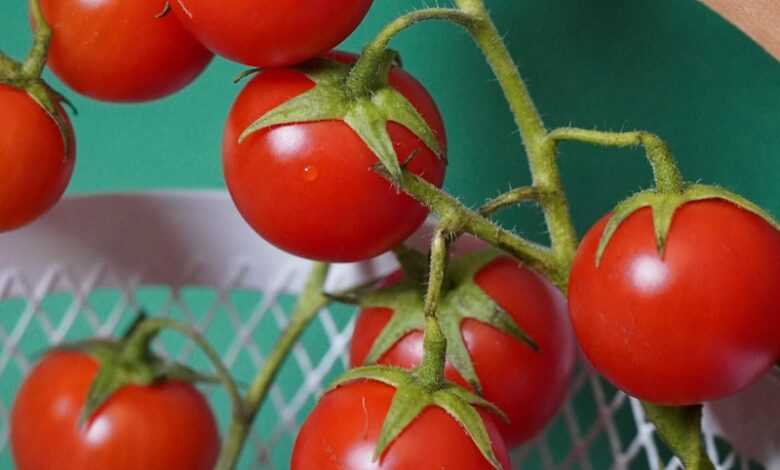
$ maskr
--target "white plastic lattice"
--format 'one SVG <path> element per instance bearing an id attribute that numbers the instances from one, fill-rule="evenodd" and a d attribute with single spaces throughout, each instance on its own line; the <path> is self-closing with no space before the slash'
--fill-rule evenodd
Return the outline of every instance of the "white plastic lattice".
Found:
<path id="1" fill-rule="evenodd" d="M 227 197 L 221 193 L 160 193 L 69 198 L 37 224 L 14 233 L 0 236 L 0 400 L 0 468 L 13 468 L 8 450 L 8 412 L 16 388 L 33 363 L 36 354 L 48 345 L 95 335 L 108 336 L 122 329 L 141 307 L 191 322 L 211 340 L 240 381 L 247 382 L 262 364 L 272 344 L 287 324 L 289 311 L 306 272 L 309 263 L 289 257 L 264 243 L 241 222 Z M 638 403 L 617 391 L 581 364 L 573 383 L 570 399 L 543 436 L 513 453 L 516 469 L 672 469 L 681 468 L 657 440 Z M 241 468 L 285 468 L 296 430 L 328 382 L 347 366 L 346 348 L 353 328 L 352 311 L 336 307 L 323 311 L 290 356 L 261 413 Z M 780 410 L 767 412 L 768 400 L 780 390 L 780 378 L 771 377 L 742 395 L 708 407 L 705 420 L 708 450 L 719 469 L 780 469 Z M 347 286 L 389 272 L 395 265 L 387 256 L 364 264 L 337 266 L 329 282 L 331 287 Z M 165 337 L 160 346 L 162 353 L 202 368 L 205 363 L 190 342 Z M 763 467 L 737 456 L 730 446 L 723 444 L 714 432 L 725 436 Z M 227 402 L 221 390 L 208 390 L 216 409 L 224 414 Z"/>

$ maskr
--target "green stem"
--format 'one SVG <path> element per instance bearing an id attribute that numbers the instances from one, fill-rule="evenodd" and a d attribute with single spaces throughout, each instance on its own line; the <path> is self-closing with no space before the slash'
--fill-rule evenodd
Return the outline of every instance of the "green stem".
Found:
<path id="1" fill-rule="evenodd" d="M 222 361 L 219 355 L 199 332 L 190 326 L 168 318 L 151 318 L 143 321 L 134 328 L 125 341 L 124 346 L 124 356 L 129 359 L 141 359 L 148 353 L 151 343 L 163 330 L 170 329 L 178 332 L 192 340 L 204 353 L 215 369 L 217 376 L 229 395 L 232 405 L 232 410 L 234 417 L 240 417 L 244 415 L 243 401 L 237 385 L 229 371 Z"/>
<path id="2" fill-rule="evenodd" d="M 444 371 L 446 363 L 446 339 L 440 328 L 437 318 L 438 309 L 443 289 L 446 273 L 449 244 L 447 239 L 451 234 L 447 228 L 449 222 L 445 218 L 442 223 L 436 230 L 432 238 L 431 247 L 430 265 L 427 289 L 424 306 L 424 313 L 426 320 L 423 342 L 423 355 L 421 363 L 414 373 L 424 386 L 432 390 L 439 388 L 444 381 Z"/>
<path id="3" fill-rule="evenodd" d="M 529 241 L 497 225 L 476 212 L 463 206 L 456 199 L 420 177 L 405 171 L 400 181 L 402 189 L 427 207 L 442 220 L 448 220 L 455 224 L 454 232 L 467 232 L 499 248 L 515 257 L 531 268 L 544 275 L 561 288 L 566 285 L 567 270 L 562 268 L 552 251 L 547 248 Z"/>
<path id="4" fill-rule="evenodd" d="M 531 186 L 523 186 L 525 187 L 516 188 L 500 195 L 484 204 L 479 210 L 480 214 L 487 217 L 499 210 L 522 202 L 535 201 L 539 202 L 541 194 L 539 190 Z"/>
<path id="5" fill-rule="evenodd" d="M 441 227 L 436 229 L 432 239 L 431 246 L 430 265 L 428 279 L 428 283 L 424 305 L 424 317 L 435 319 L 440 301 L 446 273 L 448 250 L 448 231 Z"/>
<path id="6" fill-rule="evenodd" d="M 329 299 L 323 294 L 323 289 L 330 265 L 323 263 L 316 263 L 313 267 L 288 326 L 266 362 L 251 386 L 244 401 L 245 411 L 244 415 L 239 419 L 233 418 L 217 464 L 214 470 L 233 470 L 236 466 L 250 429 L 263 402 L 283 362 L 309 323 L 315 318 L 317 313 L 329 303 Z"/>
<path id="7" fill-rule="evenodd" d="M 682 193 L 684 189 L 684 180 L 678 167 L 666 143 L 657 135 L 644 131 L 622 132 L 605 132 L 574 128 L 561 128 L 553 131 L 548 135 L 548 141 L 552 146 L 559 141 L 574 141 L 609 147 L 628 147 L 642 145 L 645 149 L 646 157 L 652 168 L 658 192 L 677 194 Z"/>
<path id="8" fill-rule="evenodd" d="M 365 47 L 361 56 L 352 69 L 347 79 L 347 87 L 354 96 L 365 96 L 383 84 L 386 77 L 388 60 L 388 52 L 387 48 L 390 42 L 397 34 L 415 24 L 423 21 L 434 20 L 449 21 L 467 26 L 473 20 L 470 16 L 457 9 L 437 8 L 430 8 L 412 12 L 396 19 L 385 27 L 370 44 Z"/>
<path id="9" fill-rule="evenodd" d="M 4 81 L 12 81 L 18 78 L 19 73 L 20 69 L 20 65 L 15 61 L 0 51 L 0 84 Z"/>
<path id="10" fill-rule="evenodd" d="M 30 12 L 34 29 L 33 46 L 28 56 L 22 65 L 22 73 L 27 78 L 39 78 L 46 64 L 48 51 L 52 33 L 50 28 L 43 15 L 40 5 L 39 0 L 30 0 Z"/>
<path id="11" fill-rule="evenodd" d="M 505 95 L 523 139 L 533 180 L 533 186 L 538 189 L 543 196 L 540 201 L 544 211 L 546 222 L 552 245 L 552 250 L 561 268 L 562 274 L 557 274 L 556 278 L 566 277 L 578 243 L 577 235 L 573 225 L 568 203 L 563 189 L 555 154 L 543 145 L 546 134 L 545 127 L 527 88 L 502 38 L 486 9 L 482 0 L 455 0 L 455 4 L 465 13 L 474 19 L 467 28 L 487 59 Z"/>

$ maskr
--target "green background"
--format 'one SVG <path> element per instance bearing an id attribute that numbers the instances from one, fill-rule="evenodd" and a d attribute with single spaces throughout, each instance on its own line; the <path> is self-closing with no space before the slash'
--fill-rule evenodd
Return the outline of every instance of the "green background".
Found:
<path id="1" fill-rule="evenodd" d="M 732 26 L 694 0 L 487 0 L 549 127 L 571 124 L 605 130 L 649 129 L 668 139 L 689 179 L 721 184 L 745 194 L 777 215 L 780 211 L 776 178 L 780 171 L 776 150 L 780 147 L 780 65 Z M 176 96 L 150 104 L 120 105 L 98 103 L 78 96 L 51 80 L 72 99 L 81 113 L 75 120 L 78 142 L 78 161 L 70 193 L 171 188 L 223 188 L 220 155 L 221 134 L 226 114 L 240 87 L 230 81 L 243 67 L 217 59 L 197 82 Z M 407 68 L 431 90 L 446 119 L 451 149 L 447 188 L 472 205 L 509 187 L 527 183 L 528 175 L 517 133 L 496 82 L 468 37 L 453 26 L 425 24 L 405 33 L 393 45 L 402 52 Z M 570 191 L 578 228 L 583 229 L 621 198 L 649 184 L 649 173 L 639 151 L 591 149 L 576 143 L 562 145 L 564 179 Z M 0 48 L 18 58 L 24 55 L 30 42 L 25 8 L 22 0 L 4 3 L 0 16 Z M 368 18 L 343 48 L 355 51 L 392 18 L 426 2 L 408 0 L 377 0 Z M 532 238 L 544 237 L 543 220 L 531 209 L 503 214 L 505 224 L 524 229 Z"/>

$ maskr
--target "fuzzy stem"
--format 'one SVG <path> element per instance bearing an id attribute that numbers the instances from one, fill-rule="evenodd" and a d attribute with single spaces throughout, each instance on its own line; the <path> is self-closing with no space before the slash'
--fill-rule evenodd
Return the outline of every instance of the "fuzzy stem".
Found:
<path id="1" fill-rule="evenodd" d="M 352 69 L 347 79 L 347 87 L 354 96 L 366 96 L 385 82 L 387 69 L 383 66 L 387 61 L 387 48 L 390 42 L 398 33 L 415 24 L 423 21 L 432 20 L 450 21 L 458 24 L 467 25 L 472 21 L 471 17 L 456 9 L 438 8 L 430 8 L 412 12 L 396 19 L 385 27 L 370 44 L 365 47 L 361 56 Z"/>
<path id="2" fill-rule="evenodd" d="M 143 359 L 148 353 L 152 342 L 162 331 L 167 329 L 177 331 L 192 340 L 204 353 L 212 364 L 220 381 L 228 393 L 232 404 L 232 410 L 234 418 L 244 416 L 243 402 L 237 385 L 227 368 L 223 363 L 219 355 L 199 332 L 190 326 L 168 318 L 150 318 L 142 321 L 131 331 L 124 343 L 122 355 L 128 360 Z"/>
<path id="3" fill-rule="evenodd" d="M 479 210 L 480 214 L 487 217 L 499 210 L 522 202 L 535 201 L 540 201 L 540 192 L 535 188 L 531 186 L 523 186 L 525 187 L 516 188 L 500 195 L 484 204 Z"/>
<path id="4" fill-rule="evenodd" d="M 663 193 L 678 194 L 684 191 L 684 181 L 680 171 L 666 143 L 657 135 L 644 131 L 622 132 L 605 132 L 575 128 L 560 128 L 551 132 L 548 136 L 548 141 L 552 146 L 559 141 L 574 141 L 609 147 L 617 147 L 644 146 L 646 157 L 652 168 L 658 191 Z"/>
<path id="5" fill-rule="evenodd" d="M 444 221 L 443 225 L 437 228 L 433 236 L 431 247 L 430 265 L 427 289 L 424 306 L 424 313 L 426 320 L 426 325 L 424 333 L 423 346 L 424 351 L 421 363 L 414 373 L 424 386 L 434 390 L 441 386 L 444 381 L 444 372 L 446 361 L 446 339 L 441 330 L 437 319 L 438 309 L 443 289 L 446 273 L 448 253 L 448 240 L 449 232 L 445 228 L 448 221 Z"/>
<path id="6" fill-rule="evenodd" d="M 533 185 L 544 196 L 540 199 L 552 245 L 552 250 L 558 263 L 559 273 L 555 276 L 557 285 L 564 286 L 559 280 L 567 277 L 570 264 L 576 250 L 578 239 L 573 225 L 568 203 L 563 188 L 555 155 L 543 146 L 546 134 L 545 127 L 527 88 L 502 38 L 486 9 L 482 0 L 455 0 L 455 4 L 465 13 L 476 19 L 467 28 L 489 63 L 504 93 L 521 134 L 526 151 L 533 180 Z"/>
<path id="7" fill-rule="evenodd" d="M 257 414 L 282 364 L 300 336 L 319 311 L 329 303 L 329 299 L 323 294 L 323 289 L 330 265 L 323 263 L 315 263 L 312 268 L 303 291 L 300 296 L 295 310 L 285 331 L 248 391 L 244 402 L 246 412 L 241 419 L 234 418 L 230 425 L 228 436 L 225 441 L 215 470 L 233 470 L 237 464 L 241 452 Z"/>
<path id="8" fill-rule="evenodd" d="M 52 33 L 50 28 L 43 15 L 40 5 L 39 0 L 30 0 L 30 12 L 33 24 L 34 33 L 33 40 L 33 45 L 31 50 L 22 66 L 22 74 L 27 78 L 39 78 L 46 64 L 48 51 Z"/>
<path id="9" fill-rule="evenodd" d="M 0 51 L 0 83 L 7 81 L 12 81 L 18 78 L 18 76 L 20 69 L 20 65 L 15 61 Z"/>
<path id="10" fill-rule="evenodd" d="M 402 189 L 427 207 L 442 220 L 446 219 L 452 221 L 455 226 L 452 231 L 457 232 L 463 231 L 471 234 L 512 255 L 531 268 L 551 279 L 559 287 L 566 286 L 566 274 L 550 249 L 531 242 L 495 224 L 478 213 L 465 207 L 450 195 L 418 176 L 407 172 L 403 172 L 400 183 Z"/>

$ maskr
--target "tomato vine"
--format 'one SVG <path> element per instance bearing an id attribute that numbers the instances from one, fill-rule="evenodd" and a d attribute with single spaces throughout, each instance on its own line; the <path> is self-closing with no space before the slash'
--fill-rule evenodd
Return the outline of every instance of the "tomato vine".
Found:
<path id="1" fill-rule="evenodd" d="M 566 293 L 579 244 L 558 164 L 558 144 L 564 140 L 609 147 L 642 147 L 654 174 L 655 188 L 637 194 L 621 203 L 605 221 L 592 262 L 596 267 L 622 224 L 641 209 L 651 209 L 656 253 L 663 258 L 674 214 L 687 203 L 706 200 L 724 200 L 754 215 L 777 231 L 778 225 L 771 216 L 743 198 L 716 187 L 688 184 L 683 178 L 665 141 L 648 131 L 606 132 L 568 127 L 547 130 L 522 77 L 482 0 L 454 0 L 454 8 L 428 8 L 408 13 L 390 22 L 365 48 L 357 61 L 319 58 L 295 69 L 313 84 L 310 89 L 267 111 L 242 129 L 230 129 L 228 147 L 235 150 L 242 142 L 275 126 L 326 121 L 343 121 L 377 157 L 376 172 L 438 217 L 427 260 L 402 246 L 394 249 L 412 281 L 426 286 L 422 304 L 423 354 L 420 363 L 411 371 L 373 364 L 348 371 L 334 386 L 335 390 L 357 380 L 380 382 L 396 389 L 377 440 L 374 458 L 379 458 L 426 407 L 441 408 L 465 430 L 487 463 L 499 469 L 506 455 L 497 455 L 491 440 L 491 426 L 483 415 L 505 418 L 504 413 L 482 397 L 446 380 L 447 336 L 455 327 L 443 332 L 450 246 L 467 233 L 509 254 L 552 282 L 560 290 Z M 422 21 L 444 21 L 463 27 L 484 55 L 502 89 L 520 132 L 532 177 L 531 185 L 507 191 L 475 210 L 464 206 L 441 188 L 406 168 L 407 159 L 415 155 L 398 155 L 387 129 L 388 121 L 403 126 L 437 157 L 444 160 L 444 145 L 414 104 L 388 83 L 398 57 L 388 47 L 397 34 Z M 209 343 L 191 327 L 166 319 L 143 319 L 117 348 L 100 354 L 110 358 L 92 388 L 86 410 L 89 415 L 113 390 L 129 381 L 150 384 L 156 373 L 166 376 L 188 375 L 186 370 L 163 367 L 149 352 L 151 342 L 164 330 L 174 330 L 189 337 L 208 357 L 233 404 L 231 420 L 216 470 L 234 470 L 254 421 L 286 356 L 317 313 L 332 301 L 350 301 L 361 294 L 363 286 L 342 293 L 326 294 L 324 286 L 330 268 L 328 263 L 315 263 L 286 331 L 244 395 Z M 57 123 L 67 146 L 72 136 L 58 103 L 64 99 L 40 80 L 51 38 L 51 30 L 44 20 L 38 0 L 31 0 L 30 9 L 36 27 L 34 45 L 24 62 L 18 63 L 0 53 L 0 84 L 23 89 L 39 103 Z M 689 470 L 713 470 L 700 438 L 701 406 L 691 402 L 675 408 L 645 403 L 646 414 Z M 536 203 L 543 211 L 550 240 L 549 246 L 537 244 L 491 221 L 492 214 L 511 205 L 528 202 Z M 536 343 L 515 324 L 504 328 L 536 350 Z M 492 302 L 480 315 L 497 324 L 507 319 L 491 310 L 499 310 Z M 478 384 L 474 373 L 468 374 L 471 385 Z"/>

